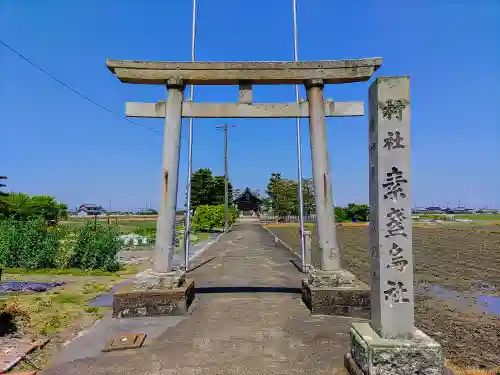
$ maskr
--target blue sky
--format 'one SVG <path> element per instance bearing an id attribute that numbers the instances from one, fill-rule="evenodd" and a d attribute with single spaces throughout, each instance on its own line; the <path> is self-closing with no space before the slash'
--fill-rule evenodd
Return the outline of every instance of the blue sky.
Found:
<path id="1" fill-rule="evenodd" d="M 412 177 L 414 205 L 448 205 L 500 206 L 500 0 L 343 1 L 323 0 L 298 0 L 299 60 L 384 57 L 384 65 L 375 75 L 410 75 L 412 112 Z M 73 207 L 83 203 L 97 203 L 119 209 L 155 206 L 159 196 L 162 136 L 115 117 L 83 99 L 49 78 L 0 45 L 0 121 L 2 144 L 0 151 L 0 174 L 7 174 L 9 190 L 53 195 Z M 160 86 L 130 85 L 120 83 L 105 67 L 105 58 L 123 59 L 186 61 L 190 59 L 191 29 L 191 0 L 110 1 L 1 0 L 0 5 L 0 39 L 69 85 L 116 112 L 123 114 L 126 100 L 152 102 L 166 99 L 166 89 Z M 292 60 L 293 45 L 291 0 L 200 0 L 196 59 L 210 61 Z M 230 177 L 235 187 L 264 189 L 271 172 L 280 172 L 286 177 L 297 178 L 295 119 L 235 119 L 227 122 L 237 126 L 230 130 L 229 157 Z M 367 120 L 366 116 L 357 118 L 334 118 L 327 122 L 335 200 L 337 204 L 368 201 L 368 173 Z M 207 166 L 216 174 L 223 174 L 223 134 L 214 128 L 224 120 L 195 120 L 194 169 Z M 326 86 L 325 95 L 339 101 L 366 101 L 369 82 Z M 263 102 L 294 101 L 293 86 L 255 87 L 254 100 Z M 236 101 L 237 88 L 205 86 L 196 88 L 196 101 Z M 184 119 L 180 170 L 179 203 L 183 205 L 187 175 L 187 120 Z M 304 177 L 311 176 L 310 154 L 307 119 L 301 122 Z M 133 119 L 149 127 L 162 129 L 163 121 L 159 119 Z"/>

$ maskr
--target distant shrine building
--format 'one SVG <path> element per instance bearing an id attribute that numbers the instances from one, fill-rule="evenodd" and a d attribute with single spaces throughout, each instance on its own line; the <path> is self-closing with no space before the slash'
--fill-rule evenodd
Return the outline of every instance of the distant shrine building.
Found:
<path id="1" fill-rule="evenodd" d="M 249 188 L 246 188 L 233 202 L 244 215 L 248 216 L 257 214 L 260 210 L 260 205 L 262 202 L 262 200 L 253 194 Z"/>

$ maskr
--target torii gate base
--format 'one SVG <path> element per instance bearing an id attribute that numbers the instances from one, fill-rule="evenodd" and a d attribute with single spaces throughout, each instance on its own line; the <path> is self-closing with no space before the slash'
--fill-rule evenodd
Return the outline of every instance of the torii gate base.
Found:
<path id="1" fill-rule="evenodd" d="M 194 279 L 186 278 L 184 272 L 173 272 L 169 275 L 159 274 L 149 271 L 147 271 L 136 276 L 132 283 L 119 288 L 114 294 L 112 310 L 112 317 L 119 318 L 169 315 L 172 316 L 185 315 L 189 314 L 191 305 L 195 297 L 195 288 Z"/>

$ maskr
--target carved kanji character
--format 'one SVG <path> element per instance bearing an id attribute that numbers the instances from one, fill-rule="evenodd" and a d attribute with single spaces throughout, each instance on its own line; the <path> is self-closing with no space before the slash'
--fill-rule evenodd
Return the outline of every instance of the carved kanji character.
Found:
<path id="1" fill-rule="evenodd" d="M 402 281 L 393 281 L 389 280 L 386 284 L 390 287 L 384 291 L 385 300 L 390 302 L 391 308 L 393 304 L 407 303 L 411 302 L 407 296 L 407 289 Z"/>
<path id="2" fill-rule="evenodd" d="M 394 200 L 398 200 L 398 194 L 403 199 L 407 197 L 403 190 L 401 184 L 404 184 L 408 182 L 407 180 L 403 178 L 403 172 L 396 167 L 392 167 L 392 172 L 387 173 L 386 182 L 381 186 L 386 189 L 388 193 L 384 194 L 384 200 L 389 198 Z"/>
<path id="3" fill-rule="evenodd" d="M 394 132 L 388 132 L 388 137 L 384 139 L 384 144 L 383 148 L 387 148 L 389 150 L 401 148 L 405 148 L 405 145 L 401 144 L 404 139 L 405 138 L 401 137 L 399 130 Z"/>
<path id="4" fill-rule="evenodd" d="M 389 251 L 389 253 L 391 256 L 391 263 L 386 265 L 387 268 L 393 267 L 397 269 L 399 271 L 403 273 L 405 269 L 409 262 L 405 259 L 404 258 L 402 254 L 403 250 L 398 244 L 393 242 L 392 247 Z"/>
<path id="5" fill-rule="evenodd" d="M 390 210 L 386 217 L 389 218 L 389 222 L 386 225 L 388 229 L 388 234 L 385 235 L 386 238 L 392 237 L 400 235 L 406 238 L 408 236 L 405 231 L 403 220 L 407 218 L 404 214 L 404 208 L 396 209 L 391 207 Z"/>
<path id="6" fill-rule="evenodd" d="M 382 111 L 382 117 L 391 120 L 393 116 L 400 121 L 402 120 L 402 114 L 403 108 L 404 110 L 408 104 L 409 106 L 409 101 L 405 99 L 399 99 L 397 100 L 389 99 L 384 103 L 379 103 L 378 106 Z"/>

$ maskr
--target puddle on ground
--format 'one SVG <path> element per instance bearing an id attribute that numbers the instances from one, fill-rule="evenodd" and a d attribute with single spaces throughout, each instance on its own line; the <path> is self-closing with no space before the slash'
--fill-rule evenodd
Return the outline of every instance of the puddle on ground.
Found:
<path id="1" fill-rule="evenodd" d="M 491 314 L 500 315 L 500 297 L 498 296 L 486 295 L 479 295 L 475 298 L 477 298 L 477 303 L 480 307 L 481 309 L 486 311 Z"/>
<path id="2" fill-rule="evenodd" d="M 491 295 L 487 293 L 495 291 L 495 288 L 490 287 L 486 284 L 482 284 L 479 291 L 473 291 L 462 293 L 446 288 L 436 284 L 432 284 L 427 287 L 426 290 L 428 294 L 439 299 L 456 302 L 453 304 L 462 305 L 466 304 L 469 305 L 476 305 L 481 310 L 494 315 L 500 315 L 500 296 Z"/>
<path id="3" fill-rule="evenodd" d="M 112 287 L 110 292 L 99 295 L 88 303 L 89 306 L 96 307 L 111 307 L 113 303 L 113 296 L 116 291 L 123 286 L 130 284 L 133 280 L 127 280 L 125 281 L 120 283 Z"/>

